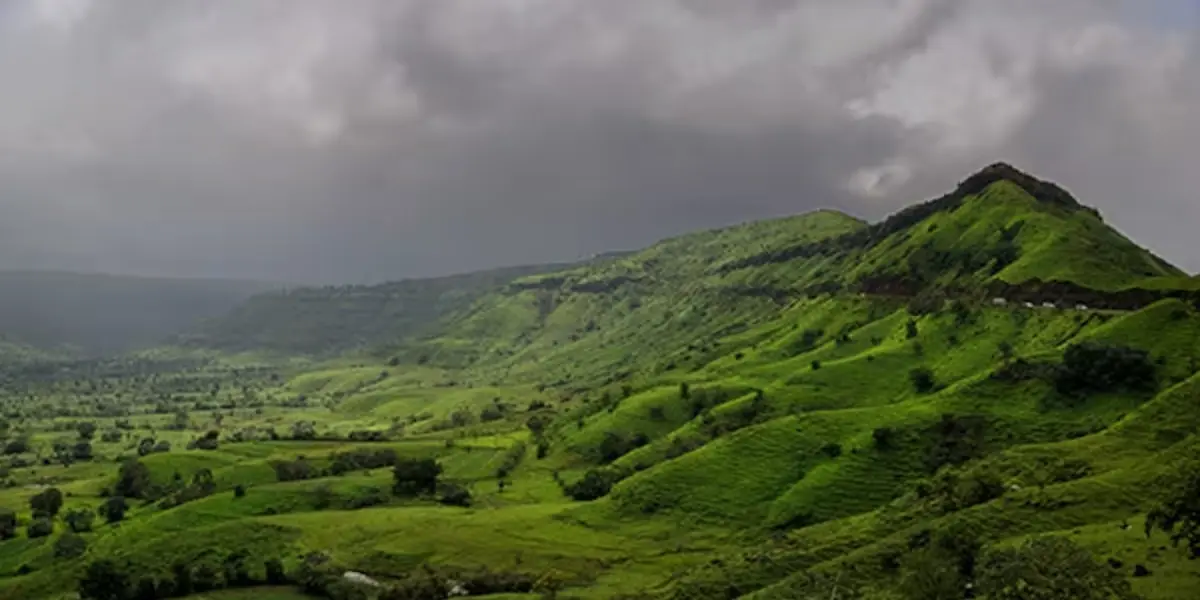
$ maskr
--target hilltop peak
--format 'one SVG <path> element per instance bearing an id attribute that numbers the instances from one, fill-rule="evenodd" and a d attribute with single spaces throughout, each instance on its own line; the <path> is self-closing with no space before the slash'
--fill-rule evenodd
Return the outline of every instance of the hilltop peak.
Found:
<path id="1" fill-rule="evenodd" d="M 1005 162 L 995 162 L 985 167 L 961 182 L 954 195 L 962 197 L 980 193 L 995 182 L 1006 181 L 1015 184 L 1037 200 L 1048 204 L 1071 209 L 1080 209 L 1085 208 L 1070 193 L 1055 183 L 1039 179 Z"/>

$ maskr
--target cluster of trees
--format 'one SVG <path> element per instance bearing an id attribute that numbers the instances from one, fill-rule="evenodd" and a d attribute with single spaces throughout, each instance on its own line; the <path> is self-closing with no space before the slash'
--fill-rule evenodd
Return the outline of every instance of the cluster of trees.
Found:
<path id="1" fill-rule="evenodd" d="M 172 565 L 170 575 L 166 577 L 146 573 L 141 569 L 106 558 L 97 560 L 88 564 L 79 582 L 78 591 L 83 600 L 153 600 L 182 597 L 225 588 L 243 588 L 267 585 L 280 585 L 292 582 L 279 559 L 267 559 L 259 569 L 251 561 L 246 551 L 237 551 L 222 557 L 219 561 L 205 560 L 192 563 L 179 562 Z"/>
<path id="2" fill-rule="evenodd" d="M 901 559 L 895 556 L 885 557 L 885 567 L 901 569 L 899 590 L 904 597 L 914 600 L 956 600 L 966 597 L 981 597 L 990 600 L 1024 600 L 1069 598 L 1073 600 L 1134 600 L 1138 598 L 1122 573 L 1096 560 L 1090 553 L 1065 537 L 1053 536 L 1033 538 L 1016 547 L 998 547 L 982 551 L 980 541 L 961 529 L 946 531 L 922 532 L 910 539 L 908 553 Z"/>
<path id="3" fill-rule="evenodd" d="M 323 469 L 313 464 L 304 455 L 290 461 L 275 461 L 271 463 L 279 481 L 295 481 L 342 474 L 358 470 L 366 470 L 394 466 L 399 461 L 395 450 L 386 448 L 377 450 L 359 449 L 336 453 L 331 456 L 329 465 Z"/>
<path id="4" fill-rule="evenodd" d="M 1070 345 L 1064 353 L 1062 364 L 1055 377 L 1055 387 L 1061 394 L 1070 395 L 1116 391 L 1153 391 L 1157 386 L 1156 366 L 1147 352 L 1125 346 L 1082 343 Z"/>

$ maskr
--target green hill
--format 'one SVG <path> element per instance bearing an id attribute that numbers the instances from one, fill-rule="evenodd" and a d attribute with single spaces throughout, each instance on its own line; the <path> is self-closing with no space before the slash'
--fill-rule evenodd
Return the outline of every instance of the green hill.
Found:
<path id="1" fill-rule="evenodd" d="M 40 271 L 0 271 L 0 333 L 12 340 L 45 350 L 103 354 L 120 352 L 161 343 L 168 337 L 205 319 L 223 315 L 254 294 L 270 289 L 275 285 L 259 282 L 192 279 L 177 279 Z"/>
<path id="2" fill-rule="evenodd" d="M 1185 534 L 1177 548 L 1157 524 L 1177 516 L 1186 535 L 1200 520 L 1200 487 L 1188 480 L 1200 467 L 1200 294 L 1190 278 L 1115 232 L 1063 190 L 1000 164 L 967 179 L 949 194 L 871 225 L 832 210 L 681 236 L 638 252 L 567 267 L 368 287 L 300 291 L 257 297 L 192 340 L 202 358 L 173 365 L 151 358 L 11 373 L 0 408 L 11 424 L 3 438 L 25 443 L 8 454 L 0 505 L 14 511 L 20 528 L 0 546 L 0 597 L 53 598 L 99 581 L 162 597 L 229 586 L 289 597 L 297 587 L 331 598 L 440 598 L 456 587 L 476 598 L 719 599 L 1192 598 L 1200 577 Z M 84 553 L 61 548 L 67 523 L 60 514 L 50 536 L 38 537 L 29 500 L 49 484 L 65 492 L 64 511 L 98 506 L 116 492 L 136 497 L 122 520 L 83 532 Z M 255 362 L 220 351 L 252 349 L 308 354 L 343 351 L 326 362 Z M 87 458 L 71 458 L 79 420 L 97 423 Z M 380 586 L 347 582 L 345 571 L 364 573 Z"/>
<path id="3" fill-rule="evenodd" d="M 189 333 L 179 336 L 175 342 L 185 346 L 231 351 L 266 350 L 279 353 L 328 356 L 355 349 L 369 348 L 428 333 L 442 320 L 466 309 L 483 295 L 518 277 L 560 269 L 564 264 L 509 268 L 430 279 L 414 279 L 376 285 L 301 287 L 264 293 L 251 298 L 227 313 L 217 315 Z"/>

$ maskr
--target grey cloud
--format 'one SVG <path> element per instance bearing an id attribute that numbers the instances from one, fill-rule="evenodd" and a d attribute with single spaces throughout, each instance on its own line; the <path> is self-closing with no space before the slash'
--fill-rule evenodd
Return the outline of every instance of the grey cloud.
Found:
<path id="1" fill-rule="evenodd" d="M 321 281 L 355 281 L 431 274 L 508 264 L 571 259 L 608 249 L 636 247 L 688 230 L 833 206 L 873 218 L 946 189 L 970 170 L 1002 158 L 1061 181 L 1131 234 L 1183 265 L 1200 266 L 1184 225 L 1199 222 L 1187 158 L 1199 150 L 1200 53 L 1184 31 L 1130 16 L 1147 3 L 1016 2 L 999 9 L 982 1 L 911 0 L 714 2 L 710 1 L 472 0 L 265 0 L 204 2 L 22 0 L 0 12 L 0 175 L 0 265 Z"/>

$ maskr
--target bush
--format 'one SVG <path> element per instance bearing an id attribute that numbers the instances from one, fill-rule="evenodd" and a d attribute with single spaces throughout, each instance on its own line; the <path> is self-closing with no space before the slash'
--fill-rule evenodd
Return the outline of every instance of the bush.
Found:
<path id="1" fill-rule="evenodd" d="M 246 490 L 244 486 L 239 484 L 234 487 L 234 498 L 243 498 L 246 494 Z"/>
<path id="2" fill-rule="evenodd" d="M 16 513 L 10 509 L 4 508 L 0 508 L 0 540 L 5 540 L 10 539 L 16 536 L 18 521 Z"/>
<path id="3" fill-rule="evenodd" d="M 433 459 L 406 459 L 398 460 L 393 469 L 393 476 L 394 480 L 393 493 L 399 496 L 415 496 L 435 493 L 439 476 L 442 472 L 442 467 Z"/>
<path id="4" fill-rule="evenodd" d="M 1153 391 L 1157 386 L 1156 366 L 1147 352 L 1127 347 L 1085 343 L 1071 345 L 1064 353 L 1062 365 L 1055 379 L 1056 390 L 1064 394 L 1079 394 L 1091 392 L 1130 391 Z"/>
<path id="5" fill-rule="evenodd" d="M 30 498 L 31 511 L 35 517 L 44 517 L 53 518 L 58 514 L 63 504 L 63 494 L 56 488 L 51 487 Z"/>
<path id="6" fill-rule="evenodd" d="M 293 461 L 275 461 L 270 463 L 275 472 L 278 481 L 282 482 L 303 480 L 318 476 L 318 472 L 304 457 L 300 457 Z"/>
<path id="7" fill-rule="evenodd" d="M 120 469 L 117 481 L 114 487 L 114 493 L 118 496 L 146 499 L 152 499 L 158 495 L 158 491 L 152 483 L 149 469 L 139 461 L 134 458 L 123 463 Z"/>
<path id="8" fill-rule="evenodd" d="M 959 465 L 983 455 L 987 425 L 983 418 L 975 415 L 959 416 L 944 413 L 938 422 L 925 429 L 921 438 L 931 441 L 927 462 L 930 472 L 935 472 L 944 465 Z"/>
<path id="9" fill-rule="evenodd" d="M 579 481 L 566 487 L 564 491 L 572 498 L 579 501 L 591 501 L 602 497 L 608 494 L 613 486 L 624 478 L 622 472 L 611 468 L 590 469 Z"/>
<path id="10" fill-rule="evenodd" d="M 841 445 L 837 443 L 831 442 L 824 444 L 821 448 L 821 452 L 831 458 L 835 458 L 840 457 L 843 452 Z"/>
<path id="11" fill-rule="evenodd" d="M 442 486 L 438 500 L 441 504 L 446 505 L 464 507 L 470 507 L 472 500 L 470 492 L 466 487 L 452 483 L 445 483 Z"/>
<path id="12" fill-rule="evenodd" d="M 27 525 L 27 536 L 32 539 L 48 536 L 53 533 L 53 523 L 49 517 L 36 517 Z"/>
<path id="13" fill-rule="evenodd" d="M 115 523 L 123 520 L 126 512 L 129 508 L 124 497 L 119 496 L 115 496 L 107 499 L 98 510 L 106 519 L 107 523 Z"/>
<path id="14" fill-rule="evenodd" d="M 821 361 L 817 360 L 813 360 L 811 363 L 811 369 L 814 371 L 820 370 L 822 368 L 822 364 Z"/>
<path id="15" fill-rule="evenodd" d="M 85 540 L 80 536 L 74 533 L 66 533 L 58 538 L 54 545 L 54 554 L 56 558 L 76 558 L 83 555 L 86 551 L 87 545 Z"/>
<path id="16" fill-rule="evenodd" d="M 81 597 L 86 600 L 126 600 L 130 587 L 130 581 L 128 576 L 112 559 L 100 559 L 89 564 L 80 580 L 78 590 Z"/>
<path id="17" fill-rule="evenodd" d="M 987 552 L 980 562 L 977 579 L 978 591 L 990 600 L 1020 600 L 1050 598 L 1069 598 L 1073 600 L 1131 600 L 1138 598 L 1123 575 L 1098 562 L 1085 550 L 1067 538 L 1052 536 L 1036 538 L 1027 541 L 1017 548 L 1001 548 Z"/>
<path id="18" fill-rule="evenodd" d="M 911 382 L 915 391 L 922 394 L 928 393 L 932 391 L 936 388 L 936 380 L 932 371 L 925 367 L 919 367 L 911 370 L 909 376 Z"/>
<path id="19" fill-rule="evenodd" d="M 65 514 L 64 519 L 71 531 L 77 533 L 81 533 L 91 531 L 95 517 L 95 513 L 89 509 L 71 509 Z"/>
<path id="20" fill-rule="evenodd" d="M 895 435 L 895 431 L 889 427 L 881 427 L 874 429 L 872 436 L 875 447 L 881 450 L 887 450 L 893 447 Z"/>

